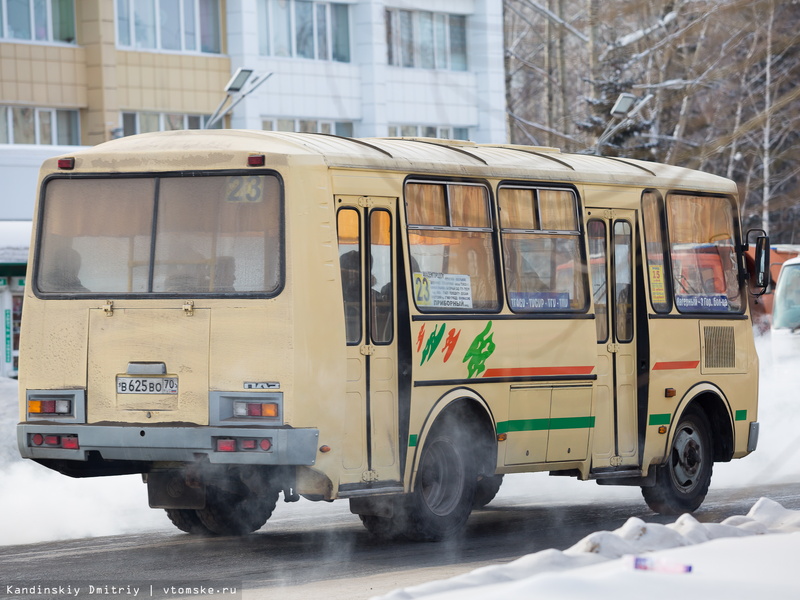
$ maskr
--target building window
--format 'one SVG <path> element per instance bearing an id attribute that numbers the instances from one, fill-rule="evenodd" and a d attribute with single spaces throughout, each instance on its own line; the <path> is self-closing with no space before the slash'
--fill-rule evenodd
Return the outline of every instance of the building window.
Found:
<path id="1" fill-rule="evenodd" d="M 0 0 L 0 38 L 15 40 L 24 40 L 42 42 L 56 42 L 75 43 L 75 7 L 74 0 Z"/>
<path id="2" fill-rule="evenodd" d="M 124 112 L 122 116 L 122 135 L 126 136 L 143 133 L 192 129 L 203 129 L 210 118 L 210 115 L 193 115 L 169 113 L 143 112 Z M 218 129 L 222 127 L 222 119 L 209 128 Z"/>
<path id="3" fill-rule="evenodd" d="M 389 65 L 413 68 L 467 71 L 467 61 L 466 17 L 461 15 L 394 9 L 386 9 L 385 14 L 386 24 L 387 58 Z"/>
<path id="4" fill-rule="evenodd" d="M 336 121 L 305 119 L 277 118 L 262 118 L 262 129 L 268 131 L 298 132 L 331 134 L 343 137 L 353 137 L 354 131 L 354 127 L 353 122 L 345 121 Z"/>
<path id="5" fill-rule="evenodd" d="M 117 0 L 117 40 L 120 47 L 127 48 L 161 50 L 185 52 L 221 53 L 220 10 L 219 0 Z"/>
<path id="6" fill-rule="evenodd" d="M 305 0 L 258 0 L 259 48 L 260 54 L 265 56 L 292 57 L 343 62 L 350 62 L 349 10 L 346 4 Z"/>
<path id="7" fill-rule="evenodd" d="M 77 111 L 30 107 L 8 106 L 0 108 L 0 144 L 73 145 L 80 145 L 79 119 Z"/>
<path id="8" fill-rule="evenodd" d="M 433 126 L 423 125 L 390 125 L 388 129 L 388 137 L 423 137 L 444 139 L 469 140 L 469 129 L 465 127 Z"/>

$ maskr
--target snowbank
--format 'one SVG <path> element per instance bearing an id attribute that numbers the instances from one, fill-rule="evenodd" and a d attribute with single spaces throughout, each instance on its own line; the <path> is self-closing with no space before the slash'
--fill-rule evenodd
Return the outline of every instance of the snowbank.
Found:
<path id="1" fill-rule="evenodd" d="M 550 549 L 526 556 L 508 564 L 481 568 L 461 576 L 398 590 L 381 597 L 385 600 L 464 600 L 494 598 L 545 598 L 552 600 L 590 597 L 641 600 L 645 589 L 648 600 L 674 599 L 683 593 L 692 598 L 706 597 L 735 599 L 766 595 L 772 599 L 797 598 L 800 593 L 800 584 L 795 577 L 795 557 L 800 550 L 800 512 L 786 509 L 776 502 L 761 498 L 745 516 L 730 517 L 721 523 L 702 524 L 686 513 L 670 525 L 653 524 L 632 517 L 618 530 L 594 532 L 563 552 Z M 635 568 L 634 557 L 648 558 L 652 569 Z"/>

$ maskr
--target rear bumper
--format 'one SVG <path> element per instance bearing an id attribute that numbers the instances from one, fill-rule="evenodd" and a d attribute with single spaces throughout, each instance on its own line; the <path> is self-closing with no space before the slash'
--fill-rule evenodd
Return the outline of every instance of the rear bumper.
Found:
<path id="1" fill-rule="evenodd" d="M 98 453 L 103 460 L 148 462 L 159 461 L 190 462 L 206 459 L 213 464 L 270 465 L 314 465 L 318 446 L 319 431 L 315 429 L 191 426 L 138 426 L 32 423 L 20 423 L 17 427 L 18 446 L 23 458 L 87 461 L 91 453 Z M 217 439 L 259 440 L 270 438 L 271 446 L 267 452 L 261 449 L 217 452 Z M 77 436 L 79 448 L 71 449 L 33 444 L 33 437 L 36 433 L 45 436 Z"/>

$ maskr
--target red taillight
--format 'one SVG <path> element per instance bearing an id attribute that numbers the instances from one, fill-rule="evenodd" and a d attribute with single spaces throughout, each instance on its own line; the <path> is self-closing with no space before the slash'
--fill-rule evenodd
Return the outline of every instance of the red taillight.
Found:
<path id="1" fill-rule="evenodd" d="M 261 404 L 251 403 L 247 403 L 247 412 L 248 416 L 261 416 L 262 411 Z"/>
<path id="2" fill-rule="evenodd" d="M 262 155 L 252 155 L 248 156 L 248 166 L 254 167 L 259 166 L 265 166 L 265 155 L 261 154 Z"/>
<path id="3" fill-rule="evenodd" d="M 44 436 L 44 444 L 48 446 L 59 446 L 60 444 L 60 436 L 52 435 L 46 435 L 48 436 Z"/>
<path id="4" fill-rule="evenodd" d="M 236 447 L 236 440 L 230 439 L 217 439 L 217 452 L 235 452 L 237 448 Z"/>
<path id="5" fill-rule="evenodd" d="M 75 162 L 75 158 L 69 157 L 71 158 L 58 158 L 58 168 L 64 170 L 70 170 L 74 169 Z"/>
<path id="6" fill-rule="evenodd" d="M 62 448 L 67 449 L 79 449 L 78 436 L 63 436 L 61 442 Z"/>
<path id="7" fill-rule="evenodd" d="M 270 439 L 269 438 L 265 438 L 260 441 L 260 446 L 261 450 L 267 451 L 271 449 L 272 444 Z"/>
<path id="8" fill-rule="evenodd" d="M 33 434 L 31 437 L 31 443 L 36 446 L 41 446 L 44 442 L 44 436 L 41 434 Z"/>
<path id="9" fill-rule="evenodd" d="M 244 450 L 255 450 L 257 447 L 257 441 L 254 439 L 246 439 L 241 441 L 241 448 Z"/>

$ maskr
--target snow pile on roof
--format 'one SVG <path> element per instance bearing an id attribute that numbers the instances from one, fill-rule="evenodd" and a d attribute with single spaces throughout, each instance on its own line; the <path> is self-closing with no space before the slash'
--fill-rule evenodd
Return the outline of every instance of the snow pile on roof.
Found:
<path id="1" fill-rule="evenodd" d="M 384 596 L 381 600 L 464 600 L 492 598 L 584 598 L 589 591 L 616 583 L 619 593 L 627 590 L 634 595 L 615 594 L 614 598 L 644 598 L 642 585 L 653 585 L 645 595 L 649 598 L 676 598 L 674 584 L 685 585 L 690 597 L 743 597 L 734 586 L 731 594 L 723 594 L 715 573 L 717 562 L 730 583 L 739 579 L 752 584 L 770 579 L 770 598 L 798 597 L 800 586 L 794 579 L 794 567 L 781 572 L 785 566 L 781 556 L 795 556 L 800 549 L 800 511 L 790 510 L 771 500 L 762 497 L 746 515 L 730 517 L 721 523 L 701 523 L 687 513 L 668 526 L 632 518 L 617 530 L 594 532 L 563 552 L 551 549 L 526 556 L 505 565 L 484 567 L 453 578 L 398 590 Z M 634 568 L 633 557 L 650 556 L 649 569 Z M 735 568 L 736 560 L 745 560 L 747 564 L 740 569 Z M 700 582 L 709 583 L 708 595 L 704 593 Z M 737 538 L 745 538 L 756 543 L 744 545 Z M 594 598 L 612 597 L 601 593 L 591 593 Z M 700 545 L 690 554 L 686 548 Z M 768 535 L 788 532 L 795 535 Z M 785 586 L 790 596 L 781 593 Z M 646 581 L 640 580 L 644 576 L 651 577 Z M 686 571 L 684 576 L 675 574 Z"/>
<path id="2" fill-rule="evenodd" d="M 31 221 L 0 221 L 0 263 L 7 264 L 26 264 L 28 260 L 28 254 L 31 236 L 31 231 L 32 225 Z"/>

